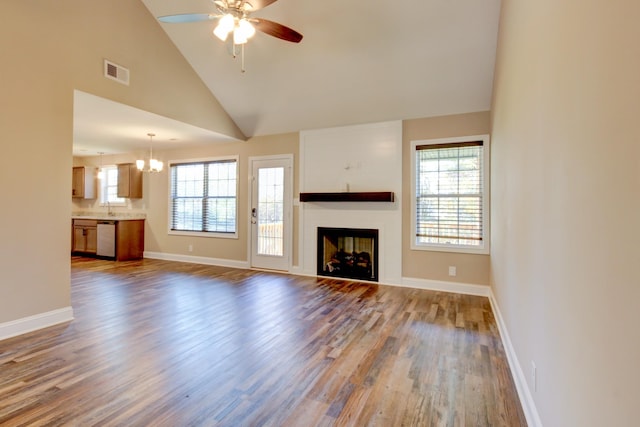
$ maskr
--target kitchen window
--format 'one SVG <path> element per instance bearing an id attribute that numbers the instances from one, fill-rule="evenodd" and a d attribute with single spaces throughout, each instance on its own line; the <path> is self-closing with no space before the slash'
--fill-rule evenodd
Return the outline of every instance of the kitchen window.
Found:
<path id="1" fill-rule="evenodd" d="M 193 234 L 220 237 L 228 237 L 237 238 L 237 194 L 238 178 L 237 157 L 178 163 L 170 164 L 170 233 L 177 234 Z"/>
<path id="2" fill-rule="evenodd" d="M 411 248 L 415 250 L 427 250 L 476 253 L 488 253 L 489 247 L 488 240 L 489 212 L 488 205 L 489 183 L 488 177 L 489 151 L 489 135 L 443 139 L 412 142 L 412 232 Z"/>
<path id="3" fill-rule="evenodd" d="M 102 167 L 99 175 L 100 181 L 100 204 L 103 206 L 126 206 L 126 199 L 117 197 L 118 191 L 118 168 L 114 165 Z"/>

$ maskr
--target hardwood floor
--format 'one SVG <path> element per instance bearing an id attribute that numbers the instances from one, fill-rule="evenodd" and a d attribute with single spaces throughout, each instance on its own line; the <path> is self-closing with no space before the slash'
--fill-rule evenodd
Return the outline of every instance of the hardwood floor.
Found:
<path id="1" fill-rule="evenodd" d="M 75 257 L 72 261 L 72 299 L 75 321 L 0 342 L 0 426 L 66 425 L 91 426 L 522 426 L 526 425 L 487 298 L 334 280 L 153 260 L 114 262 Z"/>

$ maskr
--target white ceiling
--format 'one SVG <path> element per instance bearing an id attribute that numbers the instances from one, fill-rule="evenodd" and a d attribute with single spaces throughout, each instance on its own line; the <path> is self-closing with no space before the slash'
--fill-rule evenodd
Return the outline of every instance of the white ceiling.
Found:
<path id="1" fill-rule="evenodd" d="M 290 43 L 259 32 L 247 43 L 245 55 L 246 73 L 241 72 L 240 58 L 233 59 L 226 45 L 211 34 L 216 21 L 180 24 L 160 24 L 187 60 L 247 137 L 355 124 L 435 116 L 487 110 L 490 108 L 500 4 L 499 0 L 279 0 L 263 9 L 253 12 L 251 16 L 269 19 L 290 27 L 304 35 L 300 44 Z M 212 0 L 142 0 L 154 17 L 183 13 L 216 13 Z M 213 139 L 221 135 L 209 135 Z"/>
<path id="2" fill-rule="evenodd" d="M 150 139 L 146 134 L 154 132 L 153 145 L 154 149 L 172 149 L 189 144 L 190 146 L 229 142 L 235 140 L 230 137 L 152 113 L 76 90 L 74 94 L 74 107 L 73 156 L 94 156 L 100 153 L 111 154 L 145 150 L 150 150 Z"/>

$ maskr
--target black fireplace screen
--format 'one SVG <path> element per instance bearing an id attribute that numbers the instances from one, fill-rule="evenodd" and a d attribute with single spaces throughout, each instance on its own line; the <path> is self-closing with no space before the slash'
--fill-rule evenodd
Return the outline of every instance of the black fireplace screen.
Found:
<path id="1" fill-rule="evenodd" d="M 329 276 L 372 281 L 378 281 L 378 229 L 327 228 L 318 227 L 317 252 L 318 256 L 317 265 L 317 274 L 323 276 Z"/>

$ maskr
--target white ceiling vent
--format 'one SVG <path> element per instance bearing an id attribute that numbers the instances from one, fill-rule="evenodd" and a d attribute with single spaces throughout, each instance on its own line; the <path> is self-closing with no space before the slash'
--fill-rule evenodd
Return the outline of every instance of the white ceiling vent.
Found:
<path id="1" fill-rule="evenodd" d="M 124 67 L 105 59 L 104 62 L 104 75 L 105 77 L 119 82 L 126 85 L 129 85 L 129 70 Z"/>

